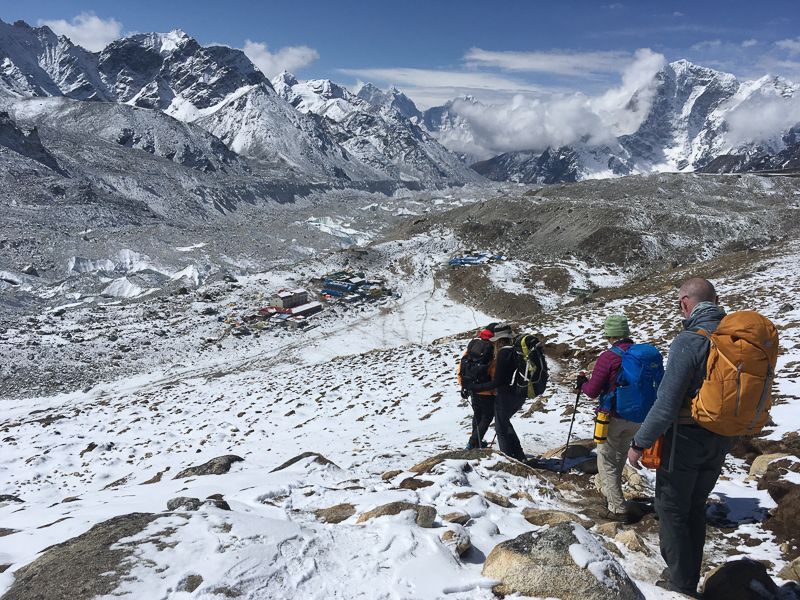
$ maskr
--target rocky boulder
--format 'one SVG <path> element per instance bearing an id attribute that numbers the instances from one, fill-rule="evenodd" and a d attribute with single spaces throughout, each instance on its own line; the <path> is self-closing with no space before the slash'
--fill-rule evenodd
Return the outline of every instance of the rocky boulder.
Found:
<path id="1" fill-rule="evenodd" d="M 399 501 L 383 505 L 372 510 L 364 513 L 359 516 L 357 523 L 361 523 L 373 518 L 384 516 L 395 515 L 407 510 L 413 510 L 416 514 L 415 523 L 424 528 L 428 528 L 432 527 L 436 514 L 436 510 L 432 506 L 417 505 L 406 502 Z"/>
<path id="2" fill-rule="evenodd" d="M 530 523 L 537 526 L 552 525 L 568 522 L 580 523 L 585 528 L 590 528 L 595 525 L 591 520 L 584 519 L 573 513 L 567 511 L 553 510 L 543 510 L 532 508 L 524 508 L 521 515 Z"/>
<path id="3" fill-rule="evenodd" d="M 355 506 L 351 504 L 345 503 L 329 507 L 331 508 L 316 510 L 314 514 L 319 519 L 326 523 L 337 524 L 349 518 L 356 513 Z"/>
<path id="4" fill-rule="evenodd" d="M 767 569 L 762 563 L 745 558 L 724 563 L 710 571 L 703 582 L 701 590 L 704 600 L 768 600 L 777 598 L 778 587 L 768 574 Z"/>
<path id="5" fill-rule="evenodd" d="M 141 532 L 160 515 L 145 513 L 133 513 L 116 517 L 96 525 L 83 534 L 47 549 L 34 561 L 16 571 L 14 583 L 4 596 L 3 600 L 86 600 L 99 596 L 112 594 L 121 579 L 130 572 L 133 564 L 126 559 L 134 554 L 134 545 L 118 544 L 121 539 L 133 536 Z"/>
<path id="6" fill-rule="evenodd" d="M 287 468 L 292 465 L 302 460 L 310 457 L 314 457 L 313 462 L 323 465 L 332 465 L 337 468 L 340 468 L 325 457 L 318 453 L 312 452 L 305 452 L 285 462 L 271 471 L 272 472 L 277 472 Z"/>
<path id="7" fill-rule="evenodd" d="M 771 454 L 766 454 L 758 456 L 754 459 L 749 471 L 749 477 L 757 477 L 766 474 L 769 466 L 772 461 L 789 456 L 785 453 L 773 453 Z"/>
<path id="8" fill-rule="evenodd" d="M 452 529 L 449 529 L 443 534 L 441 539 L 444 545 L 450 549 L 454 554 L 460 557 L 461 556 L 468 551 L 471 546 L 471 540 L 466 528 L 460 526 L 456 526 Z"/>
<path id="9" fill-rule="evenodd" d="M 571 441 L 568 448 L 566 444 L 549 450 L 543 456 L 544 459 L 574 459 L 588 456 L 595 447 L 596 449 L 596 443 L 590 439 L 582 439 L 580 440 Z"/>
<path id="10" fill-rule="evenodd" d="M 638 600 L 641 593 L 622 568 L 597 539 L 576 523 L 559 523 L 540 533 L 528 532 L 500 544 L 493 549 L 485 562 L 482 574 L 486 577 L 500 580 L 501 584 L 494 589 L 495 593 L 508 595 L 513 593 L 544 598 L 553 597 L 566 600 Z"/>
<path id="11" fill-rule="evenodd" d="M 486 448 L 484 449 L 477 449 L 450 451 L 432 457 L 412 467 L 410 471 L 420 474 L 428 473 L 437 465 L 446 460 L 480 461 L 497 461 L 487 468 L 492 471 L 502 471 L 512 475 L 525 478 L 538 475 L 536 470 L 521 462 L 511 459 L 497 450 Z"/>
<path id="12" fill-rule="evenodd" d="M 214 458 L 201 465 L 185 469 L 179 472 L 173 479 L 177 479 L 208 475 L 218 475 L 228 473 L 233 463 L 245 460 L 237 455 L 227 455 Z"/>
<path id="13" fill-rule="evenodd" d="M 800 582 L 800 558 L 796 558 L 790 563 L 783 567 L 783 568 L 778 574 L 779 577 L 790 581 Z"/>

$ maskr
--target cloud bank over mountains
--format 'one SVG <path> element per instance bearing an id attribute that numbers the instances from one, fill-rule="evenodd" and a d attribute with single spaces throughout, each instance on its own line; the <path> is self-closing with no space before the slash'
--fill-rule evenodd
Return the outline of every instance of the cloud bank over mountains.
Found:
<path id="1" fill-rule="evenodd" d="M 446 146 L 456 151 L 468 153 L 483 159 L 509 151 L 555 147 L 584 142 L 594 145 L 611 144 L 618 136 L 634 133 L 648 114 L 656 87 L 655 75 L 666 63 L 665 57 L 648 49 L 639 49 L 632 58 L 615 53 L 614 61 L 609 61 L 610 56 L 602 56 L 590 69 L 620 69 L 622 82 L 596 97 L 578 93 L 539 93 L 535 96 L 515 95 L 507 101 L 501 101 L 487 105 L 462 99 L 455 101 L 451 110 L 469 121 L 469 131 L 455 128 L 442 133 L 440 141 Z M 516 53 L 514 57 L 488 57 L 499 63 L 500 59 L 512 61 L 517 69 L 526 63 L 529 68 L 541 69 L 546 68 L 538 56 L 523 57 Z M 577 70 L 580 59 L 562 54 L 552 68 L 564 72 Z M 637 93 L 635 104 L 629 101 Z"/>
<path id="2" fill-rule="evenodd" d="M 57 20 L 38 20 L 38 26 L 47 26 L 56 34 L 68 37 L 73 43 L 93 52 L 99 52 L 108 44 L 124 35 L 122 23 L 110 18 L 106 20 L 99 18 L 93 11 L 81 13 L 69 22 L 63 19 Z"/>
<path id="3" fill-rule="evenodd" d="M 319 54 L 316 50 L 304 45 L 291 47 L 285 47 L 272 54 L 266 44 L 252 41 L 247 39 L 242 50 L 248 57 L 268 78 L 272 78 L 284 71 L 294 73 L 314 63 L 319 58 Z"/>

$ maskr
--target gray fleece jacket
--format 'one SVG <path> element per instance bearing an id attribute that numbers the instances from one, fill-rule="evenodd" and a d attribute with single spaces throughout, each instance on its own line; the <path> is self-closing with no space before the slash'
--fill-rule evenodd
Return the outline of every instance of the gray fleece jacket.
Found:
<path id="1" fill-rule="evenodd" d="M 664 376 L 658 390 L 656 402 L 634 438 L 635 444 L 648 449 L 676 420 L 679 412 L 686 403 L 687 396 L 692 397 L 697 393 L 706 375 L 706 364 L 709 352 L 709 342 L 707 338 L 687 332 L 702 329 L 709 333 L 715 332 L 725 313 L 713 303 L 705 302 L 696 305 L 689 318 L 682 321 L 686 332 L 678 334 L 670 347 Z"/>

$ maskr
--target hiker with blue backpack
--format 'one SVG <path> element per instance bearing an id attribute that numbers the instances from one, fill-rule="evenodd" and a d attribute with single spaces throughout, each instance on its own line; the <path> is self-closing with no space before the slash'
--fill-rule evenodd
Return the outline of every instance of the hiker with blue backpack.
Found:
<path id="1" fill-rule="evenodd" d="M 634 344 L 626 317 L 622 315 L 611 315 L 604 320 L 604 335 L 612 347 L 599 355 L 589 380 L 581 374 L 577 379 L 576 388 L 591 398 L 599 398 L 596 433 L 598 468 L 602 491 L 607 500 L 607 509 L 601 512 L 600 517 L 611 520 L 624 521 L 629 520 L 629 513 L 622 489 L 622 475 L 630 443 L 655 400 L 657 387 L 663 376 L 663 358 L 657 349 L 647 344 Z"/>

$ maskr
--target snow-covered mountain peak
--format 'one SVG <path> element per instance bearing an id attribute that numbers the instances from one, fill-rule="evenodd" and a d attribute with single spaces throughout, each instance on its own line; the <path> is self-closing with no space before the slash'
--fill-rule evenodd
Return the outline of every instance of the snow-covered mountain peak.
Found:
<path id="1" fill-rule="evenodd" d="M 284 69 L 281 73 L 271 80 L 272 84 L 277 89 L 278 84 L 282 84 L 290 86 L 297 85 L 298 81 L 293 74 L 290 73 Z"/>
<path id="2" fill-rule="evenodd" d="M 386 94 L 372 83 L 368 82 L 362 86 L 356 95 L 367 102 L 372 105 L 382 105 L 386 99 Z"/>

